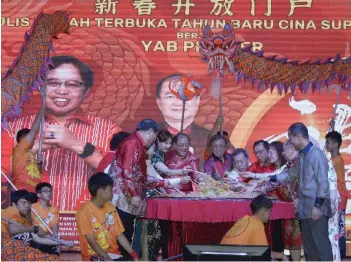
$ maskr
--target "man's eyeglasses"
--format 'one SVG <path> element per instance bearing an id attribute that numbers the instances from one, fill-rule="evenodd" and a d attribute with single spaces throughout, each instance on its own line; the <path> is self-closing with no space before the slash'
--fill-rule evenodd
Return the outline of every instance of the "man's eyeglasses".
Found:
<path id="1" fill-rule="evenodd" d="M 50 89 L 55 89 L 59 87 L 61 87 L 62 83 L 67 89 L 73 90 L 81 88 L 83 86 L 83 82 L 76 81 L 74 80 L 63 81 L 53 80 L 48 80 L 46 83 L 47 88 Z"/>
<path id="2" fill-rule="evenodd" d="M 54 191 L 50 190 L 41 190 L 40 193 L 52 193 Z"/>

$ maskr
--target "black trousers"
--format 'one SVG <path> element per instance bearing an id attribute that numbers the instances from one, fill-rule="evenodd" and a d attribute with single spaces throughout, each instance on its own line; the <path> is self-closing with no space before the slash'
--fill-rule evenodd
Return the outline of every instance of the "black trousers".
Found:
<path id="1" fill-rule="evenodd" d="M 333 256 L 331 243 L 329 239 L 328 222 L 329 218 L 325 216 L 321 216 L 321 218 L 317 220 L 312 220 L 311 218 L 305 219 L 300 219 L 300 227 L 302 235 L 303 245 L 305 255 L 307 261 L 333 261 Z"/>
<path id="2" fill-rule="evenodd" d="M 136 216 L 123 211 L 117 208 L 117 211 L 119 215 L 125 229 L 125 230 L 124 234 L 127 239 L 132 246 L 132 240 L 133 240 L 136 223 Z M 121 250 L 121 254 L 123 257 L 124 261 L 128 261 L 130 260 L 130 256 L 128 251 L 126 251 L 118 242 L 119 248 L 120 252 Z"/>
<path id="3" fill-rule="evenodd" d="M 282 224 L 282 220 L 270 220 L 269 222 L 271 223 L 271 227 L 272 233 L 271 231 L 272 239 L 272 251 L 277 252 L 279 253 L 284 252 L 284 244 L 283 235 Z"/>

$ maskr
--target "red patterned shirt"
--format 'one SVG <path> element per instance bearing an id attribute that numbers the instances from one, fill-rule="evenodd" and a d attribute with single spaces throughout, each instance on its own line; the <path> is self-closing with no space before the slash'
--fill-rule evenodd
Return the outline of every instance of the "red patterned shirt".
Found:
<path id="1" fill-rule="evenodd" d="M 263 166 L 258 162 L 254 162 L 248 169 L 248 172 L 257 173 L 270 173 L 276 170 L 276 166 L 275 164 L 271 164 Z"/>
<path id="2" fill-rule="evenodd" d="M 125 139 L 119 146 L 116 153 L 116 158 L 113 164 L 113 171 L 110 175 L 114 178 L 113 194 L 113 198 L 112 202 L 120 209 L 125 212 L 135 215 L 140 216 L 144 215 L 146 206 L 147 167 L 146 162 L 146 148 L 143 140 L 137 131 Z M 130 204 L 131 198 L 138 195 L 141 199 L 141 203 L 140 206 L 134 206 Z"/>
<path id="3" fill-rule="evenodd" d="M 90 200 L 90 195 L 88 191 L 88 178 L 96 171 L 85 163 L 85 161 L 76 154 L 61 148 L 44 151 L 44 159 L 42 175 L 42 180 L 50 183 L 53 187 L 53 199 L 52 204 L 60 210 L 68 211 L 77 210 L 80 205 Z M 118 126 L 111 121 L 97 117 L 85 115 L 80 110 L 76 115 L 67 119 L 65 126 L 80 140 L 91 143 L 103 154 L 109 151 L 109 144 L 110 138 L 121 130 Z M 10 129 L 1 133 L 3 138 L 8 141 L 8 137 L 12 138 L 12 143 L 2 144 L 2 165 L 10 166 L 11 151 L 14 145 L 17 131 L 23 128 L 31 128 L 36 115 L 29 115 L 31 116 L 22 117 L 14 121 L 9 123 Z M 51 116 L 47 115 L 45 121 L 45 126 L 59 123 Z"/>

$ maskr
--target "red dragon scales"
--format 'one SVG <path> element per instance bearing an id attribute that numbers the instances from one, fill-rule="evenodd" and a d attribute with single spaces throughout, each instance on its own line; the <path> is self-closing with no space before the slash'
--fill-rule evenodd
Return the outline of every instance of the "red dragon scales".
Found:
<path id="1" fill-rule="evenodd" d="M 351 57 L 341 58 L 339 54 L 334 58 L 329 58 L 323 61 L 319 59 L 315 61 L 293 61 L 286 58 L 277 58 L 277 56 L 265 57 L 263 51 L 254 52 L 251 46 L 242 48 L 240 41 L 236 41 L 235 35 L 230 25 L 226 24 L 223 31 L 219 33 L 213 33 L 210 26 L 207 25 L 204 30 L 203 35 L 200 39 L 200 53 L 204 56 L 202 60 L 208 63 L 208 71 L 214 78 L 212 85 L 212 92 L 214 96 L 219 96 L 219 91 L 222 77 L 229 71 L 235 76 L 238 82 L 243 79 L 244 83 L 248 81 L 260 88 L 264 86 L 273 90 L 276 85 L 280 94 L 284 90 L 286 94 L 290 88 L 293 93 L 297 87 L 305 94 L 311 85 L 313 91 L 318 90 L 323 87 L 328 87 L 337 78 L 338 83 L 346 90 L 351 91 Z"/>
<path id="2" fill-rule="evenodd" d="M 35 90 L 40 90 L 50 65 L 53 66 L 50 57 L 50 50 L 54 52 L 52 42 L 52 38 L 56 38 L 59 33 L 68 33 L 70 28 L 69 17 L 69 12 L 63 11 L 57 11 L 53 14 L 44 14 L 41 12 L 34 21 L 29 33 L 26 32 L 24 42 L 17 57 L 11 66 L 1 79 L 1 97 L 2 103 L 1 107 L 2 127 L 6 127 L 8 118 L 13 119 L 16 115 L 20 117 L 21 111 L 21 107 L 25 101 L 29 101 L 29 95 Z"/>

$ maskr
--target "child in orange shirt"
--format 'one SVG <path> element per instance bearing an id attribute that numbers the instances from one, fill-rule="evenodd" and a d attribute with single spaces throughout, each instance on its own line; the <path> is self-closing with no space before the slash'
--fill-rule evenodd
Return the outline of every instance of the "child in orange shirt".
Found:
<path id="1" fill-rule="evenodd" d="M 247 215 L 237 221 L 234 225 L 225 235 L 222 240 L 220 244 L 232 245 L 265 246 L 269 246 L 267 239 L 265 231 L 264 224 L 268 222 L 270 217 L 273 205 L 272 201 L 266 197 L 261 195 L 253 199 L 250 206 L 252 212 L 252 216 Z M 271 254 L 272 258 L 281 260 L 286 261 L 290 260 L 283 254 L 272 251 Z"/>
<path id="2" fill-rule="evenodd" d="M 345 213 L 347 201 L 347 192 L 345 180 L 345 174 L 344 161 L 339 151 L 340 147 L 342 143 L 342 138 L 341 134 L 335 131 L 327 133 L 326 137 L 326 150 L 331 153 L 331 159 L 335 170 L 337 175 L 337 188 L 341 198 L 341 201 L 338 208 L 339 222 L 339 242 L 340 254 L 341 258 L 345 258 L 346 254 L 346 245 L 345 222 Z"/>
<path id="3" fill-rule="evenodd" d="M 104 173 L 100 172 L 90 177 L 88 184 L 88 188 L 91 195 L 92 199 L 79 209 L 76 215 L 82 256 L 84 261 L 88 261 L 105 260 L 109 261 L 123 259 L 118 248 L 117 240 L 123 248 L 129 252 L 133 260 L 138 260 L 138 255 L 133 249 L 123 233 L 125 230 L 118 214 L 115 206 L 108 201 L 112 201 L 112 191 L 113 181 L 111 177 Z"/>
<path id="4" fill-rule="evenodd" d="M 52 196 L 53 194 L 52 189 L 52 185 L 46 182 L 41 183 L 37 184 L 36 189 L 37 196 L 39 200 L 38 202 L 32 205 L 32 207 L 38 214 L 50 229 L 53 233 L 52 236 L 58 238 L 59 222 L 59 213 L 57 208 L 51 205 Z M 49 246 L 38 244 L 36 243 L 33 247 L 37 248 L 46 253 L 60 255 L 60 250 L 59 246 Z M 36 225 L 37 225 L 44 231 L 48 234 L 51 234 L 47 229 L 35 215 L 34 217 L 34 221 Z"/>
<path id="5" fill-rule="evenodd" d="M 11 200 L 12 206 L 2 211 L 1 217 L 12 221 L 18 224 L 9 223 L 9 222 L 3 220 L 1 224 L 1 233 L 2 237 L 1 242 L 2 249 L 1 256 L 1 260 L 12 261 L 53 261 L 58 260 L 58 256 L 55 254 L 48 254 L 32 246 L 38 243 L 43 245 L 52 246 L 58 245 L 55 241 L 45 238 L 46 233 L 39 227 L 35 224 L 33 216 L 31 216 L 31 205 L 37 201 L 36 195 L 25 190 L 19 190 L 11 193 Z M 31 237 L 32 241 L 28 241 Z"/>
<path id="6" fill-rule="evenodd" d="M 267 223 L 271 214 L 273 204 L 271 200 L 261 195 L 253 199 L 250 205 L 252 212 L 252 216 L 247 215 L 242 218 L 236 222 L 232 228 L 226 233 L 221 242 L 221 244 L 238 245 L 247 245 L 268 246 L 268 243 L 264 227 L 264 223 Z"/>
<path id="7" fill-rule="evenodd" d="M 46 182 L 42 182 L 37 185 L 36 188 L 37 197 L 40 198 L 38 202 L 32 205 L 32 206 L 39 215 L 49 227 L 53 233 L 53 236 L 57 237 L 58 236 L 59 224 L 59 212 L 57 208 L 51 205 L 51 201 L 53 196 L 52 185 Z M 35 216 L 36 222 L 44 231 L 48 232 L 47 228 L 41 223 L 37 217 L 36 218 Z"/>

